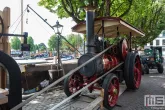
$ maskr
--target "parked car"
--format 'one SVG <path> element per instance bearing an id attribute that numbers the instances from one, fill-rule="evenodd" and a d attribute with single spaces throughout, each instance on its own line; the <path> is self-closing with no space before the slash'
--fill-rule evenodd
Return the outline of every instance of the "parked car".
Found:
<path id="1" fill-rule="evenodd" d="M 70 55 L 61 55 L 61 60 L 64 61 L 74 59 L 74 57 Z"/>

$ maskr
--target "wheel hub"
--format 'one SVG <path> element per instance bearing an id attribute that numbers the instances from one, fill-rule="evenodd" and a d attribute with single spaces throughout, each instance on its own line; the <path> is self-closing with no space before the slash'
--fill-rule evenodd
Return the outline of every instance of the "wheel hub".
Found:
<path id="1" fill-rule="evenodd" d="M 118 94 L 118 91 L 115 87 L 113 90 L 113 94 L 116 95 Z"/>

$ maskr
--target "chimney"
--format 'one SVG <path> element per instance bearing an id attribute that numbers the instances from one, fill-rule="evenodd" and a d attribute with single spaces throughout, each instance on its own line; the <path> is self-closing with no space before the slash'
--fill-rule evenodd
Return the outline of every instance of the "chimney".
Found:
<path id="1" fill-rule="evenodd" d="M 94 41 L 95 43 L 94 30 L 94 24 L 95 12 L 95 8 L 91 7 L 86 7 L 86 33 L 87 39 L 86 37 L 87 45 L 87 53 L 95 53 L 95 48 Z"/>

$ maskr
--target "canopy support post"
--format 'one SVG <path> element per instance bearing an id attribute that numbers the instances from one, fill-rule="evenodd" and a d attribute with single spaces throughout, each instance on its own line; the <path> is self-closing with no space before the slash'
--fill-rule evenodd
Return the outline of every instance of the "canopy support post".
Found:
<path id="1" fill-rule="evenodd" d="M 129 48 L 130 53 L 132 50 L 132 45 L 131 47 L 132 43 L 132 32 L 130 32 L 129 41 L 129 45 L 130 43 Z"/>
<path id="2" fill-rule="evenodd" d="M 104 50 L 104 39 L 105 35 L 104 30 L 104 20 L 102 20 L 102 35 L 103 39 L 103 43 L 102 47 L 103 45 L 102 50 Z"/>
<path id="3" fill-rule="evenodd" d="M 119 28 L 117 26 L 117 37 L 119 37 Z"/>

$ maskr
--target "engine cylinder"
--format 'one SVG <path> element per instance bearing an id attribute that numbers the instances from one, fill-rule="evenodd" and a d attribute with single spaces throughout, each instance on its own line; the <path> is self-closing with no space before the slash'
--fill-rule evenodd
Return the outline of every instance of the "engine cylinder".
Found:
<path id="1" fill-rule="evenodd" d="M 102 73 L 103 71 L 103 66 L 102 57 L 99 57 L 89 63 L 85 66 L 83 67 L 79 70 L 80 74 L 84 75 L 82 76 L 90 77 L 96 74 L 97 74 L 97 75 Z M 84 63 L 96 55 L 89 53 L 87 54 L 82 55 L 78 61 L 78 66 L 79 66 Z"/>

